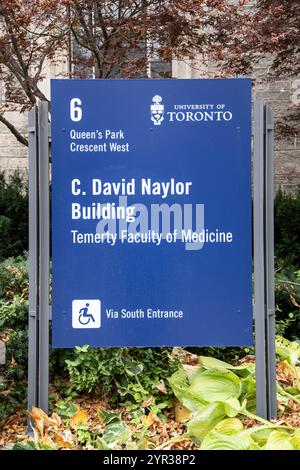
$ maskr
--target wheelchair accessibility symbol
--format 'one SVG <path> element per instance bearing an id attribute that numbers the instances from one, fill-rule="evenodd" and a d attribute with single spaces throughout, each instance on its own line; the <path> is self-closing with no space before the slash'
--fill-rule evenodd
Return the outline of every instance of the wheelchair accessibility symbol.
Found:
<path id="1" fill-rule="evenodd" d="M 95 322 L 94 316 L 92 314 L 88 313 L 89 305 L 89 303 L 87 303 L 85 307 L 81 308 L 79 312 L 79 323 L 83 325 L 87 325 L 90 321 Z"/>
<path id="2" fill-rule="evenodd" d="M 87 300 L 73 300 L 72 305 L 72 328 L 99 328 L 101 325 L 101 304 L 100 300 L 89 299 Z"/>

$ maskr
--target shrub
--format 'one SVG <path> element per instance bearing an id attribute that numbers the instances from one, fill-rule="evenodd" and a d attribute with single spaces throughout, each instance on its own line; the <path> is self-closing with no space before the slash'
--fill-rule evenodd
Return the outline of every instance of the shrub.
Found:
<path id="1" fill-rule="evenodd" d="M 13 258 L 8 258 L 0 263 L 0 334 L 6 345 L 6 364 L 0 366 L 0 420 L 8 414 L 13 412 L 23 404 L 26 400 L 27 354 L 28 346 L 27 342 L 28 334 L 28 279 L 27 254 Z"/>
<path id="2" fill-rule="evenodd" d="M 283 260 L 285 265 L 292 265 L 298 267 L 300 266 L 300 185 L 294 195 L 286 194 L 280 191 L 277 194 L 274 203 L 275 235 L 275 255 L 279 260 Z"/>
<path id="3" fill-rule="evenodd" d="M 28 302 L 20 299 L 21 298 L 17 296 L 11 301 L 0 300 L 0 328 L 5 330 L 11 329 L 15 331 L 17 329 L 23 331 L 27 328 L 28 316 Z"/>
<path id="4" fill-rule="evenodd" d="M 0 299 L 0 328 L 1 336 L 5 338 L 6 350 L 6 365 L 0 365 L 0 419 L 13 412 L 23 404 L 26 400 L 27 355 L 28 345 L 27 346 L 28 330 L 27 326 L 28 316 L 28 302 L 21 300 L 18 295 L 11 301 Z"/>
<path id="5" fill-rule="evenodd" d="M 150 397 L 161 397 L 161 393 L 157 387 L 161 379 L 166 377 L 176 369 L 178 365 L 178 361 L 170 357 L 168 348 L 130 348 L 92 349 L 87 346 L 75 348 L 73 358 L 66 361 L 66 365 L 70 378 L 71 387 L 70 391 L 74 390 L 78 393 L 95 391 L 101 394 L 109 395 L 110 402 L 113 403 L 128 400 L 139 404 L 146 399 Z"/>
<path id="6" fill-rule="evenodd" d="M 28 300 L 29 277 L 28 276 L 28 259 L 27 254 L 13 258 L 8 258 L 0 263 L 0 300 L 11 301 L 16 297 L 21 298 L 23 301 Z"/>
<path id="7" fill-rule="evenodd" d="M 28 184 L 24 177 L 17 171 L 10 176 L 8 180 L 5 179 L 4 172 L 0 172 L 0 259 L 21 254 L 28 249 Z"/>
<path id="8" fill-rule="evenodd" d="M 276 313 L 276 328 L 277 334 L 283 335 L 290 340 L 298 340 L 300 337 L 300 270 L 296 271 L 291 267 L 285 268 L 276 273 L 275 282 Z"/>

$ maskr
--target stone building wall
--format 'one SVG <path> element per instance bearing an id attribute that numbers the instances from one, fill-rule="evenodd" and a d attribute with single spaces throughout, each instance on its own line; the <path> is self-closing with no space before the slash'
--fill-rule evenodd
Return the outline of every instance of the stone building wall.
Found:
<path id="1" fill-rule="evenodd" d="M 0 171 L 4 171 L 7 176 L 12 173 L 17 169 L 26 176 L 28 172 L 28 149 L 25 145 L 20 144 L 8 128 L 0 122 Z M 40 86 L 41 90 L 47 98 L 50 98 L 50 79 L 59 77 L 66 78 L 68 75 L 68 67 L 67 56 L 62 58 L 57 64 L 50 64 L 46 65 L 43 71 L 44 79 Z M 15 112 L 8 112 L 5 116 L 23 135 L 27 136 L 27 112 L 22 114 Z M 5 93 L 2 89 L 1 98 L 5 100 Z"/>
<path id="2" fill-rule="evenodd" d="M 28 156 L 27 147 L 19 143 L 8 128 L 4 124 L 0 123 L 0 171 L 5 171 L 7 176 L 12 173 L 18 168 L 22 173 L 27 173 L 28 163 Z M 7 119 L 15 125 L 19 131 L 25 135 L 27 132 L 27 115 L 21 115 L 15 112 L 11 112 L 6 114 Z"/>
<path id="3" fill-rule="evenodd" d="M 253 98 L 259 100 L 263 100 L 272 108 L 275 118 L 275 124 L 288 113 L 295 101 L 296 89 L 300 87 L 300 81 L 296 78 L 267 82 L 265 78 L 269 68 L 268 62 L 264 61 L 256 68 L 255 73 L 256 80 L 253 92 Z M 294 192 L 298 185 L 300 185 L 300 132 L 298 128 L 298 133 L 288 138 L 276 135 L 275 142 L 275 187 L 278 191 L 279 188 L 286 192 Z"/>

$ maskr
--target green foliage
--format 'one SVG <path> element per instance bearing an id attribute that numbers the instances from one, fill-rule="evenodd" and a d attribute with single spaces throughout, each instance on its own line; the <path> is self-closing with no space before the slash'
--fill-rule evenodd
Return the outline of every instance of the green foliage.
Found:
<path id="1" fill-rule="evenodd" d="M 189 391 L 191 395 L 196 397 L 205 403 L 212 403 L 220 401 L 226 401 L 232 398 L 238 398 L 241 393 L 241 384 L 239 378 L 232 372 L 226 369 L 209 369 L 204 371 L 200 370 L 194 375 L 190 381 Z"/>
<path id="2" fill-rule="evenodd" d="M 66 361 L 66 367 L 68 371 L 71 385 L 70 390 L 78 393 L 86 391 L 108 395 L 111 403 L 128 400 L 139 403 L 150 397 L 158 397 L 162 394 L 156 387 L 159 381 L 170 372 L 175 370 L 178 362 L 170 358 L 168 348 L 162 348 L 149 349 L 139 348 L 129 348 L 93 349 L 86 346 L 75 348 L 73 358 Z"/>
<path id="3" fill-rule="evenodd" d="M 246 348 L 236 347 L 192 347 L 187 349 L 187 350 L 199 356 L 203 356 L 215 358 L 224 361 L 229 362 L 227 361 L 233 362 L 237 361 L 243 357 L 248 354 L 254 354 L 254 348 L 244 347 Z"/>
<path id="4" fill-rule="evenodd" d="M 104 449 L 108 448 L 113 449 L 117 445 L 123 444 L 125 445 L 131 438 L 132 433 L 126 424 L 122 420 L 120 414 L 114 413 L 105 412 L 105 410 L 99 410 L 99 416 L 101 420 L 105 425 L 105 430 L 102 437 L 98 438 L 97 447 L 100 448 L 99 445 Z"/>
<path id="5" fill-rule="evenodd" d="M 69 418 L 73 417 L 78 410 L 78 408 L 74 403 L 65 401 L 57 401 L 59 402 L 55 403 L 55 412 L 59 414 L 62 418 Z"/>
<path id="6" fill-rule="evenodd" d="M 8 258 L 0 263 L 0 299 L 2 300 L 13 301 L 16 296 L 24 301 L 28 299 L 28 285 L 29 281 L 28 274 L 28 258 L 27 254 L 13 258 Z"/>
<path id="7" fill-rule="evenodd" d="M 27 451 L 37 450 L 37 447 L 35 442 L 33 441 L 27 441 L 29 442 L 19 443 L 15 444 L 13 448 L 14 451 L 20 451 L 29 450 Z"/>
<path id="8" fill-rule="evenodd" d="M 6 415 L 13 412 L 24 403 L 26 395 L 24 388 L 26 386 L 27 370 L 28 338 L 28 255 L 24 254 L 13 258 L 8 258 L 0 262 L 0 335 L 5 337 L 6 347 L 6 365 L 0 365 L 0 420 Z M 63 371 L 65 366 L 65 359 L 71 355 L 73 351 L 65 350 L 61 351 L 55 350 L 51 350 L 50 357 L 50 369 L 51 373 L 58 373 Z"/>
<path id="9" fill-rule="evenodd" d="M 25 322 L 27 322 L 28 307 L 26 303 L 19 303 L 17 298 L 12 301 L 14 302 L 0 301 L 0 331 L 5 329 L 6 337 L 6 364 L 0 366 L 0 419 L 13 412 L 19 408 L 21 404 L 24 404 L 26 397 L 26 384 L 25 380 L 27 373 L 27 351 L 28 347 L 27 340 L 27 324 L 25 327 Z"/>
<path id="10" fill-rule="evenodd" d="M 28 303 L 24 301 L 17 296 L 11 301 L 0 300 L 0 328 L 7 328 L 14 329 L 17 325 L 21 329 L 26 330 L 28 318 Z"/>
<path id="11" fill-rule="evenodd" d="M 300 358 L 300 344 L 296 342 L 292 342 L 282 337 L 278 336 L 276 338 L 276 354 L 282 359 L 286 361 L 291 365 L 294 366 L 299 362 Z"/>
<path id="12" fill-rule="evenodd" d="M 16 258 L 9 258 L 4 261 L 0 262 L 0 333 L 5 337 L 6 347 L 6 364 L 0 366 L 0 419 L 13 412 L 26 402 L 27 352 L 28 348 L 27 337 L 28 309 L 28 279 L 27 256 L 23 255 Z"/>
<path id="13" fill-rule="evenodd" d="M 283 335 L 289 339 L 295 340 L 300 338 L 300 273 L 299 269 L 300 263 L 300 185 L 295 194 L 291 195 L 280 192 L 277 193 L 274 204 L 275 238 L 275 250 L 277 270 L 275 281 L 276 311 L 276 331 L 278 335 Z"/>
<path id="14" fill-rule="evenodd" d="M 279 426 L 265 420 L 253 414 L 249 406 L 255 399 L 255 369 L 252 364 L 245 364 L 235 367 L 210 357 L 200 357 L 198 366 L 183 367 L 177 371 L 170 377 L 169 382 L 177 398 L 191 413 L 187 425 L 187 431 L 185 435 L 193 438 L 200 446 L 201 450 L 300 450 L 300 430 L 289 426 Z M 290 394 L 278 385 L 278 398 L 281 402 L 285 397 L 299 404 L 300 383 L 298 379 L 296 365 L 299 361 L 300 355 L 300 344 L 277 337 L 276 344 L 276 350 L 279 357 L 285 361 L 295 377 L 294 388 L 295 395 Z M 261 422 L 264 426 L 245 429 L 241 420 L 237 419 L 237 415 Z"/>
<path id="15" fill-rule="evenodd" d="M 286 194 L 280 191 L 277 193 L 274 203 L 275 237 L 275 254 L 277 258 L 284 261 L 284 265 L 300 266 L 300 185 L 294 195 Z"/>
<path id="16" fill-rule="evenodd" d="M 24 381 L 17 381 L 17 382 L 9 380 L 0 373 L 0 421 L 6 417 L 20 408 L 20 406 L 24 406 L 24 412 L 26 408 L 27 386 Z M 11 367 L 9 372 L 12 373 Z"/>
<path id="17" fill-rule="evenodd" d="M 217 432 L 213 428 L 205 437 L 201 445 L 201 450 L 261 450 L 250 437 L 249 432 L 245 431 L 240 431 L 230 434 L 230 435 Z"/>
<path id="18" fill-rule="evenodd" d="M 200 448 L 202 450 L 288 450 L 299 450 L 300 446 L 300 434 L 298 429 L 287 426 L 278 426 L 270 424 L 267 426 L 254 428 L 244 429 L 242 424 L 242 428 L 235 431 L 233 427 L 230 433 L 228 428 L 223 432 L 223 430 L 217 428 L 225 421 L 229 421 L 226 419 L 217 425 L 205 435 Z"/>
<path id="19" fill-rule="evenodd" d="M 20 255 L 26 250 L 28 249 L 28 188 L 27 181 L 17 171 L 11 175 L 8 181 L 5 179 L 4 172 L 0 172 L 0 260 L 8 257 Z"/>
<path id="20" fill-rule="evenodd" d="M 102 409 L 98 409 L 98 424 L 90 421 L 88 414 L 77 405 L 72 405 L 73 409 L 67 404 L 60 402 L 59 409 L 49 417 L 41 409 L 35 408 L 29 413 L 34 423 L 34 438 L 18 443 L 13 447 L 13 450 L 48 450 L 71 449 L 102 450 L 127 449 L 130 450 L 145 449 L 154 446 L 146 440 L 149 438 L 148 429 L 151 424 L 142 424 L 146 416 L 142 414 L 138 423 L 134 423 L 134 433 L 130 426 L 122 418 L 122 414 L 109 411 Z M 64 415 L 67 409 L 67 416 Z"/>
<path id="21" fill-rule="evenodd" d="M 49 418 L 41 409 L 33 408 L 30 414 L 34 421 L 34 439 L 17 445 L 14 450 L 28 449 L 45 450 L 72 449 L 103 450 L 126 449 L 153 449 L 160 450 L 180 441 L 191 440 L 202 450 L 300 450 L 300 429 L 292 426 L 273 423 L 253 414 L 249 409 L 249 396 L 255 393 L 255 366 L 251 363 L 244 363 L 240 365 L 233 365 L 211 357 L 201 356 L 197 365 L 182 365 L 169 377 L 169 382 L 177 399 L 186 407 L 186 432 L 174 437 L 158 446 L 152 438 L 156 431 L 156 423 L 164 418 L 158 414 L 164 406 L 154 406 L 150 413 L 145 413 L 145 405 L 138 405 L 135 412 L 129 411 L 128 406 L 114 411 L 100 408 L 98 414 L 99 424 L 95 423 L 95 413 L 91 413 L 92 421 L 85 410 L 70 402 L 58 402 L 54 413 Z M 300 345 L 278 337 L 276 341 L 277 354 L 295 378 L 293 385 L 300 393 L 300 384 L 297 374 L 297 364 L 300 358 Z M 123 373 L 127 374 L 126 370 L 129 366 L 129 377 L 134 369 L 138 376 L 142 374 L 136 358 L 130 357 L 130 350 L 126 350 L 126 358 L 135 363 L 131 367 L 126 359 Z M 291 401 L 297 398 L 279 387 L 278 397 L 282 405 L 282 393 L 286 394 Z M 79 350 L 78 354 L 89 354 L 89 348 L 85 346 Z M 243 426 L 248 417 L 247 428 Z M 254 423 L 251 427 L 248 419 Z"/>
<path id="22" fill-rule="evenodd" d="M 194 412 L 193 416 L 189 421 L 187 425 L 187 432 L 192 436 L 201 439 L 203 439 L 208 432 L 216 426 L 226 415 L 224 407 L 224 403 L 219 402 L 215 402 L 202 406 L 198 411 Z"/>

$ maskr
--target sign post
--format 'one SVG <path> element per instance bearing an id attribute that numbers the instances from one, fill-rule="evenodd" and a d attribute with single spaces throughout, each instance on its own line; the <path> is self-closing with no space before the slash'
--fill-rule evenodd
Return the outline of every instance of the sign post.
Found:
<path id="1" fill-rule="evenodd" d="M 28 409 L 37 406 L 48 412 L 49 356 L 49 270 L 50 266 L 49 259 L 49 223 L 50 219 L 49 204 L 49 135 L 48 112 L 48 103 L 43 102 L 30 111 L 28 116 L 29 132 L 29 320 L 28 343 Z"/>
<path id="2" fill-rule="evenodd" d="M 251 81 L 247 79 L 216 80 L 53 80 L 52 85 L 52 276 L 52 343 L 55 348 L 87 344 L 92 347 L 135 346 L 245 346 L 252 345 L 252 225 L 251 202 Z M 257 371 L 257 413 L 266 418 L 273 417 L 276 410 L 274 323 L 272 197 L 272 114 L 260 103 L 255 109 L 254 207 L 255 312 Z M 29 409 L 33 404 L 48 410 L 49 268 L 48 119 L 45 105 L 30 113 L 30 260 L 29 381 Z M 265 127 L 266 115 L 270 123 Z"/>
<path id="3" fill-rule="evenodd" d="M 276 384 L 275 328 L 274 272 L 274 214 L 273 175 L 274 119 L 272 110 L 262 102 L 257 101 L 254 108 L 254 165 L 253 169 L 254 191 L 254 268 L 255 298 L 254 302 L 255 332 L 256 378 L 257 402 L 257 414 L 268 419 L 275 418 L 277 411 Z"/>

